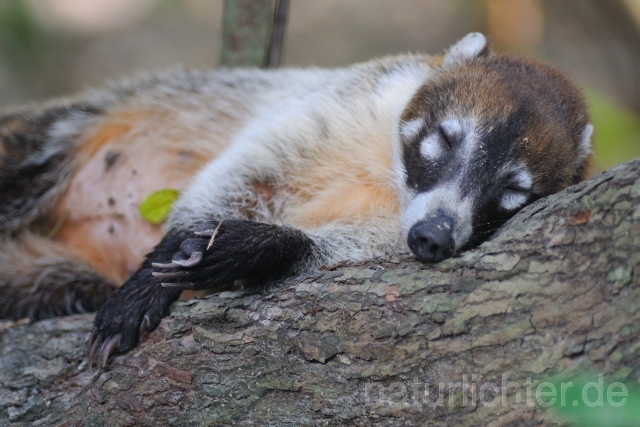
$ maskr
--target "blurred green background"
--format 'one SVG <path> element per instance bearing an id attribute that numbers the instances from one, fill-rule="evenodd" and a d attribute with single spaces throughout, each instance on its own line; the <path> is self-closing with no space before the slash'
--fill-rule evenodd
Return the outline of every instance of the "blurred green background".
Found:
<path id="1" fill-rule="evenodd" d="M 640 0 L 292 0 L 284 51 L 284 66 L 339 66 L 381 55 L 411 51 L 437 53 L 470 31 L 481 31 L 491 36 L 497 49 L 544 57 L 567 71 L 586 91 L 596 129 L 594 174 L 631 158 L 640 157 Z M 168 67 L 179 63 L 199 67 L 216 67 L 220 46 L 222 0 L 0 0 L 0 106 L 21 103 L 67 94 L 132 72 Z"/>

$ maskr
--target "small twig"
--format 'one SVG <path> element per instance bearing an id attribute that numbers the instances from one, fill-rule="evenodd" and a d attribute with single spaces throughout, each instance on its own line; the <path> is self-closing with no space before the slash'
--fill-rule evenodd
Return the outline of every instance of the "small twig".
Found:
<path id="1" fill-rule="evenodd" d="M 222 219 L 214 230 L 210 240 L 206 249 L 209 250 L 212 245 L 217 234 L 219 229 L 223 222 L 223 220 Z"/>
<path id="2" fill-rule="evenodd" d="M 17 320 L 13 321 L 15 320 L 0 321 L 0 332 L 3 332 L 15 327 L 31 323 L 31 319 L 27 317 Z"/>

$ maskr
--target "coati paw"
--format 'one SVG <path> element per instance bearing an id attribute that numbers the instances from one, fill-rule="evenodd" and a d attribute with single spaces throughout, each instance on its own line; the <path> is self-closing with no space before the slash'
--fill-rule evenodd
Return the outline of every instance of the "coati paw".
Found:
<path id="1" fill-rule="evenodd" d="M 193 276 L 192 272 L 185 270 L 201 265 L 206 251 L 210 248 L 215 238 L 214 233 L 218 233 L 223 222 L 205 222 L 193 233 L 198 237 L 185 239 L 180 246 L 180 251 L 175 254 L 170 263 L 152 263 L 152 266 L 163 271 L 153 271 L 152 276 L 162 279 L 177 279 L 178 281 L 174 283 L 163 282 L 161 285 L 168 288 L 191 289 L 202 289 L 202 287 L 194 287 L 194 283 L 190 282 L 181 281 L 181 279 Z"/>
<path id="2" fill-rule="evenodd" d="M 198 265 L 202 261 L 204 251 L 208 248 L 209 244 L 202 238 L 208 238 L 210 243 L 213 235 L 218 231 L 222 221 L 218 222 L 205 222 L 193 233 L 200 238 L 190 238 L 183 241 L 180 246 L 180 251 L 175 254 L 170 263 L 152 263 L 153 267 L 161 269 L 171 269 L 183 267 L 192 267 Z M 160 274 L 152 273 L 157 277 L 172 277 L 170 276 L 163 276 Z"/>
<path id="3" fill-rule="evenodd" d="M 180 251 L 175 253 L 170 263 L 153 263 L 152 266 L 157 269 L 151 275 L 162 280 L 161 285 L 167 288 L 197 290 L 213 288 L 240 279 L 242 275 L 241 263 L 253 254 L 247 244 L 252 236 L 259 238 L 260 232 L 259 228 L 274 227 L 270 225 L 248 221 L 230 220 L 204 222 L 194 233 L 195 237 L 185 239 L 180 245 Z"/>
<path id="4" fill-rule="evenodd" d="M 309 255 L 312 245 L 311 241 L 301 231 L 286 227 L 244 220 L 223 220 L 203 223 L 194 233 L 195 237 L 188 238 L 181 243 L 180 248 L 169 263 L 152 263 L 156 270 L 152 273 L 154 277 L 161 279 L 161 285 L 168 288 L 193 290 L 212 289 L 241 279 L 250 287 L 257 287 L 289 274 L 295 265 Z"/>
<path id="5" fill-rule="evenodd" d="M 95 318 L 93 330 L 87 344 L 87 360 L 90 367 L 95 359 L 98 368 L 105 367 L 108 359 L 112 354 L 127 352 L 136 346 L 139 341 L 145 337 L 147 333 L 155 329 L 160 322 L 168 313 L 170 304 L 180 296 L 180 290 L 160 288 L 151 275 L 149 266 L 138 271 L 120 288 L 112 295 L 100 309 Z"/>

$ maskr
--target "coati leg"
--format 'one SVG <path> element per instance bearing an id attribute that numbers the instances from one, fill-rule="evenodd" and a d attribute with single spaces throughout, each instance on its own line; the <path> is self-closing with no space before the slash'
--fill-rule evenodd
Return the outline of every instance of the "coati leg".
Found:
<path id="1" fill-rule="evenodd" d="M 167 314 L 171 303 L 179 298 L 182 290 L 164 287 L 160 284 L 162 280 L 151 275 L 153 270 L 152 263 L 157 262 L 163 262 L 171 258 L 182 241 L 189 237 L 191 232 L 171 230 L 164 237 L 151 253 L 149 253 L 141 266 L 106 302 L 100 309 L 95 318 L 93 332 L 88 342 L 88 357 L 90 365 L 97 354 L 97 363 L 99 367 L 105 366 L 107 360 L 110 354 L 115 351 L 124 352 L 129 350 L 137 344 L 140 336 L 154 329 Z"/>
<path id="2" fill-rule="evenodd" d="M 65 247 L 46 238 L 28 233 L 24 233 L 18 237 L 0 241 L 0 318 L 17 319 L 27 317 L 36 320 L 57 316 L 94 311 L 113 293 L 115 287 L 87 265 L 74 257 Z"/>
<path id="3" fill-rule="evenodd" d="M 241 220 L 225 220 L 220 222 L 209 222 L 202 225 L 195 234 L 191 232 L 170 231 L 149 255 L 140 269 L 125 282 L 100 310 L 96 318 L 94 331 L 88 344 L 88 354 L 90 362 L 97 355 L 98 366 L 104 366 L 112 351 L 125 352 L 136 346 L 140 336 L 154 329 L 167 314 L 171 303 L 178 299 L 183 289 L 211 289 L 240 280 L 244 286 L 255 290 L 274 281 L 296 273 L 299 267 L 310 260 L 314 243 L 302 232 L 292 228 Z M 159 272 L 158 267 L 168 266 L 171 270 L 181 266 L 194 268 L 183 271 Z M 179 276 L 193 282 L 173 284 L 166 283 Z M 206 251 L 214 229 L 217 233 L 213 245 Z"/>
<path id="4" fill-rule="evenodd" d="M 201 225 L 193 237 L 184 240 L 180 245 L 180 251 L 175 254 L 170 263 L 153 263 L 157 271 L 151 272 L 153 276 L 162 279 L 162 286 L 168 288 L 197 290 L 214 288 L 226 283 L 241 280 L 244 287 L 255 290 L 265 286 L 272 282 L 297 273 L 313 260 L 315 244 L 311 238 L 301 231 L 294 228 L 243 220 L 225 220 L 217 222 L 208 222 Z"/>
<path id="5" fill-rule="evenodd" d="M 141 269 L 137 272 L 114 294 L 100 310 L 96 318 L 94 330 L 88 345 L 89 361 L 97 356 L 98 366 L 104 366 L 110 354 L 114 352 L 126 352 L 136 345 L 141 334 L 154 329 L 168 311 L 170 304 L 177 299 L 183 289 L 213 289 L 233 281 L 255 291 L 281 279 L 310 271 L 319 266 L 348 258 L 345 252 L 357 253 L 359 247 L 366 246 L 364 240 L 379 253 L 384 253 L 395 241 L 392 227 L 380 227 L 380 222 L 345 224 L 331 224 L 327 227 L 304 231 L 291 227 L 262 223 L 246 220 L 223 220 L 203 223 L 195 233 L 171 231 L 147 258 Z"/>

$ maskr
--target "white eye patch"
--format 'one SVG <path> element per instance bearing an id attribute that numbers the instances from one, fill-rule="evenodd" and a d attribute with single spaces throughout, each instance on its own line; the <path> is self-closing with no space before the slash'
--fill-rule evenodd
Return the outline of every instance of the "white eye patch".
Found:
<path id="1" fill-rule="evenodd" d="M 418 135 L 422 130 L 424 126 L 424 123 L 422 119 L 415 119 L 410 121 L 403 123 L 400 128 L 400 133 L 405 139 L 409 139 Z"/>
<path id="2" fill-rule="evenodd" d="M 514 210 L 518 208 L 524 204 L 528 197 L 524 194 L 510 190 L 505 190 L 500 201 L 500 206 L 505 210 Z"/>
<path id="3" fill-rule="evenodd" d="M 466 137 L 472 127 L 469 123 L 465 123 L 458 119 L 449 119 L 441 121 L 437 131 L 427 137 L 421 142 L 420 151 L 424 158 L 430 160 L 434 160 L 443 155 L 448 150 L 459 146 L 464 143 Z"/>
<path id="4" fill-rule="evenodd" d="M 448 143 L 460 143 L 464 138 L 465 134 L 465 130 L 462 122 L 458 119 L 448 119 L 441 122 L 440 127 L 441 132 L 443 133 L 443 137 L 447 139 Z"/>
<path id="5" fill-rule="evenodd" d="M 528 197 L 528 191 L 534 182 L 530 173 L 524 169 L 520 169 L 514 173 L 509 182 L 509 186 L 503 189 L 503 193 L 500 202 L 501 209 L 510 210 L 514 210 L 522 206 L 526 201 Z"/>
<path id="6" fill-rule="evenodd" d="M 430 160 L 434 160 L 441 156 L 444 152 L 440 138 L 438 134 L 432 134 L 423 140 L 420 145 L 420 152 L 423 158 Z"/>

